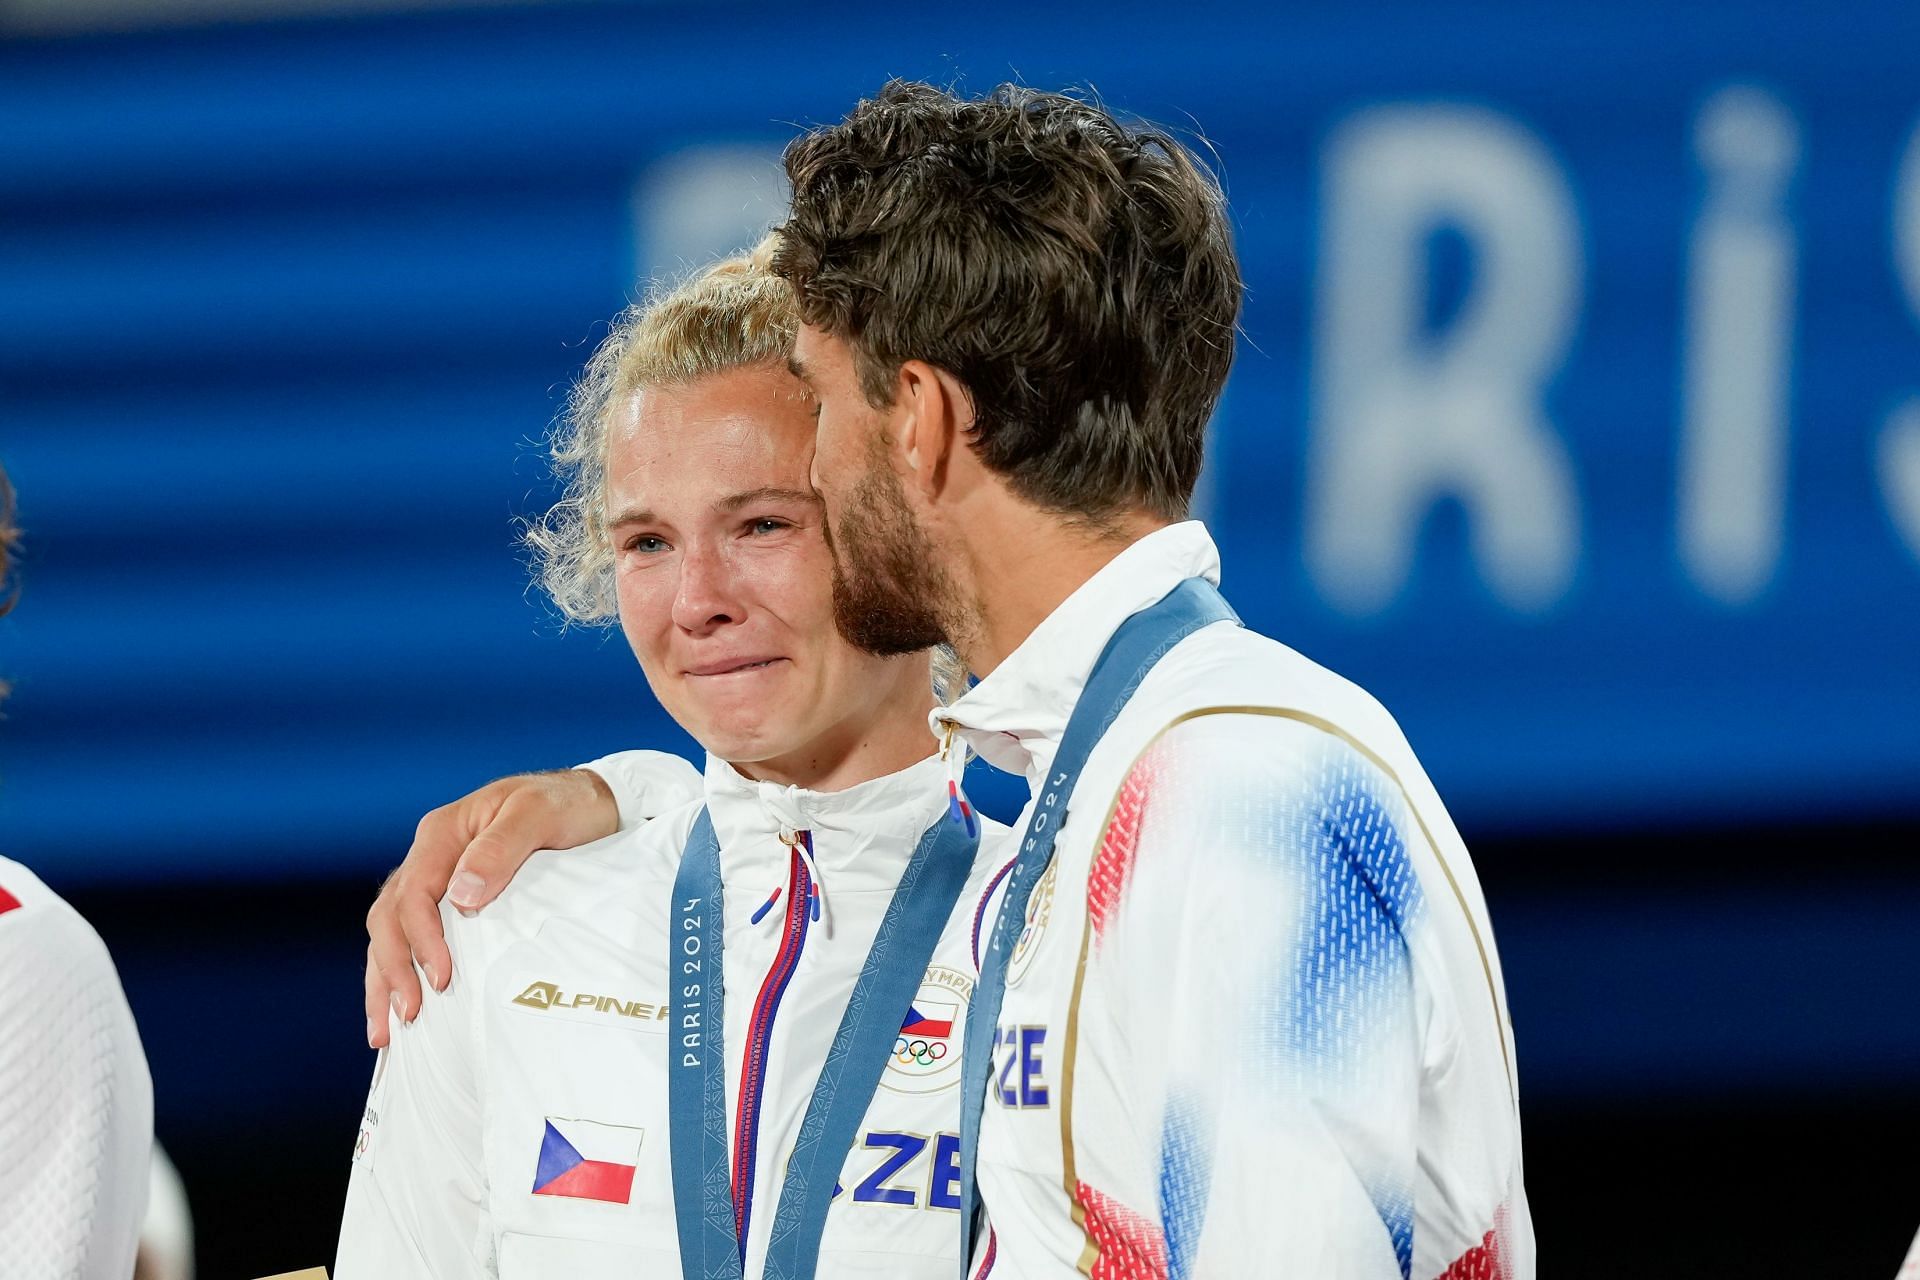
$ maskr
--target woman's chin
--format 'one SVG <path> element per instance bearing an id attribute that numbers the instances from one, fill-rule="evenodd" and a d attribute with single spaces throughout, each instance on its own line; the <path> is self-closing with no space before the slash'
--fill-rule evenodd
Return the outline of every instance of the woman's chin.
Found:
<path id="1" fill-rule="evenodd" d="M 797 744 L 786 741 L 785 735 L 776 734 L 761 724 L 715 725 L 706 732 L 694 735 L 709 753 L 751 773 L 754 765 L 789 755 Z"/>

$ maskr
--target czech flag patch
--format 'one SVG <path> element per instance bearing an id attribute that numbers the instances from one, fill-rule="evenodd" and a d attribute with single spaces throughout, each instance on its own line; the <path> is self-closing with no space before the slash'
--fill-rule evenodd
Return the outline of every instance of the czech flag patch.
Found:
<path id="1" fill-rule="evenodd" d="M 629 1204 L 643 1129 L 547 1116 L 532 1189 L 533 1194 L 580 1198 L 620 1204 Z"/>
<path id="2" fill-rule="evenodd" d="M 945 1039 L 951 1035 L 958 1008 L 958 1004 L 927 1001 L 917 1001 L 910 1006 L 900 1031 L 902 1036 L 936 1039 Z"/>

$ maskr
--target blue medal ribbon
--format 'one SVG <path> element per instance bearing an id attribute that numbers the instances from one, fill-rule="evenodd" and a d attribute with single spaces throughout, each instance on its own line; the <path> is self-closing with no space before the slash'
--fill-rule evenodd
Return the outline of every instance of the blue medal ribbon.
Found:
<path id="1" fill-rule="evenodd" d="M 1013 944 L 1023 926 L 1030 897 L 1053 851 L 1065 814 L 1061 811 L 1092 751 L 1156 663 L 1186 636 L 1216 622 L 1240 620 L 1216 589 L 1202 578 L 1183 580 L 1157 603 L 1129 617 L 1113 634 L 1097 660 L 1070 717 L 1046 780 L 1041 785 L 995 923 L 968 1015 L 962 1069 L 961 1160 L 961 1275 L 965 1280 L 979 1202 L 975 1173 L 982 1114 L 992 1071 L 993 1034 L 1004 997 L 1007 969 Z"/>
<path id="2" fill-rule="evenodd" d="M 782 1184 L 763 1275 L 771 1280 L 813 1280 L 821 1239 L 837 1180 L 890 1057 L 891 1047 L 974 862 L 979 835 L 942 817 L 923 834 L 893 894 L 815 1084 Z M 741 1280 L 745 1257 L 732 1206 L 728 1124 L 725 1106 L 724 987 L 724 910 L 718 839 L 704 808 L 689 835 L 674 886 L 669 947 L 673 1015 L 669 1078 L 670 1152 L 677 1228 L 684 1280 Z"/>

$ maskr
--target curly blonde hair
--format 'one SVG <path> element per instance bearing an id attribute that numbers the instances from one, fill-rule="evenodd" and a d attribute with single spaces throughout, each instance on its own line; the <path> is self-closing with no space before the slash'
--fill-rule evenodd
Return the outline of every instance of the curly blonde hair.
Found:
<path id="1" fill-rule="evenodd" d="M 610 417 L 618 405 L 642 388 L 683 385 L 713 374 L 785 358 L 791 353 L 798 321 L 792 288 L 769 270 L 775 241 L 770 237 L 749 253 L 717 261 L 621 312 L 572 389 L 566 411 L 550 437 L 553 472 L 562 485 L 562 498 L 543 516 L 529 523 L 523 535 L 540 583 L 563 616 L 571 622 L 604 626 L 618 615 L 613 579 L 614 558 L 607 525 L 605 468 Z"/>

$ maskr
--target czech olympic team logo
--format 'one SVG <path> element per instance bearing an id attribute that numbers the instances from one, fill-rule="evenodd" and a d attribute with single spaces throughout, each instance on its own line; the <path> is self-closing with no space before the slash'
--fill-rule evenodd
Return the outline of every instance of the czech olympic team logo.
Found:
<path id="1" fill-rule="evenodd" d="M 946 1058 L 959 1006 L 957 1002 L 946 1002 L 921 999 L 911 1006 L 901 1028 L 894 1050 L 896 1062 L 903 1066 L 929 1067 Z"/>
<path id="2" fill-rule="evenodd" d="M 900 1093 L 917 1094 L 934 1092 L 957 1082 L 966 1014 L 974 981 L 960 972 L 940 966 L 929 967 L 912 1002 L 905 1011 L 881 1084 Z"/>
<path id="3" fill-rule="evenodd" d="M 1057 854 L 1043 871 L 1030 897 L 1024 926 L 1014 945 L 1008 964 L 1006 980 L 1009 986 L 1018 983 L 1030 967 L 1053 910 L 1058 859 Z"/>

